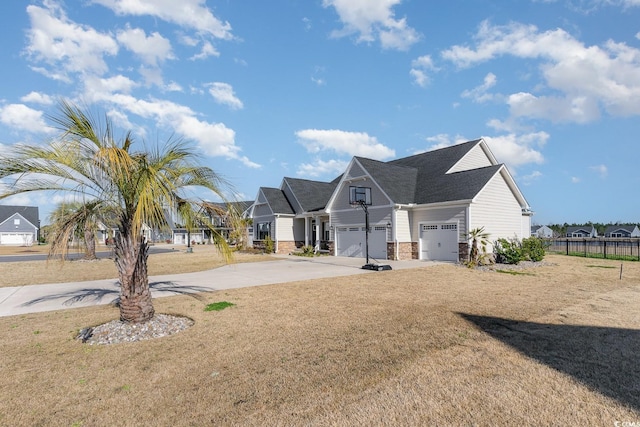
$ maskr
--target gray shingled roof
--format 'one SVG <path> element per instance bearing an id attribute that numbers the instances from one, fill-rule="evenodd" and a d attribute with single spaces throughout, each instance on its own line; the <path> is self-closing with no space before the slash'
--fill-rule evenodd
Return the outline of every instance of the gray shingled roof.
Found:
<path id="1" fill-rule="evenodd" d="M 294 211 L 287 199 L 283 191 L 279 189 L 275 188 L 265 187 L 261 187 L 260 190 L 266 198 L 268 203 L 272 210 L 274 214 L 289 214 L 293 215 Z"/>
<path id="2" fill-rule="evenodd" d="M 468 142 L 391 161 L 386 163 L 362 158 L 356 158 L 372 177 L 395 203 L 412 203 L 423 204 L 473 199 L 503 165 L 497 165 L 448 174 L 445 173 L 481 140 L 475 140 Z"/>
<path id="3" fill-rule="evenodd" d="M 18 213 L 33 225 L 39 228 L 39 212 L 38 207 L 20 206 L 0 205 L 0 223 L 4 222 L 14 214 Z"/>
<path id="4" fill-rule="evenodd" d="M 322 210 L 326 205 L 334 191 L 338 182 L 324 182 L 301 179 L 285 177 L 284 179 L 291 189 L 297 200 L 300 204 L 304 212 L 310 212 Z"/>

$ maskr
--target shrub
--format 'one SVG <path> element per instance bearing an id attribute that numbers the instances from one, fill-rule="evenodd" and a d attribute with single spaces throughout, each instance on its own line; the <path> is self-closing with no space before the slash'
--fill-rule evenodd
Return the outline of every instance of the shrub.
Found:
<path id="1" fill-rule="evenodd" d="M 545 253 L 546 246 L 544 241 L 537 237 L 533 236 L 533 237 L 522 239 L 522 245 L 523 255 L 525 259 L 535 262 L 538 262 L 543 260 Z"/>
<path id="2" fill-rule="evenodd" d="M 509 239 L 501 238 L 496 241 L 494 245 L 494 250 L 496 257 L 496 262 L 506 264 L 517 264 L 524 259 L 523 250 L 520 241 L 516 238 Z"/>
<path id="3" fill-rule="evenodd" d="M 275 246 L 274 242 L 270 236 L 266 236 L 266 237 L 264 240 L 264 242 L 265 252 L 269 254 L 274 252 L 275 248 Z"/>

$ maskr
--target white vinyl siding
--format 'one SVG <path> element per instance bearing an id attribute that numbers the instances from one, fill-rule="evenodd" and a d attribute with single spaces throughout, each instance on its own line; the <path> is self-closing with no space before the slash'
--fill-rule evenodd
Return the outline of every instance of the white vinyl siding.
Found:
<path id="1" fill-rule="evenodd" d="M 289 217 L 276 217 L 275 236 L 274 240 L 281 241 L 294 241 L 293 224 L 293 218 Z"/>
<path id="2" fill-rule="evenodd" d="M 511 238 L 515 237 L 522 239 L 524 226 L 522 213 L 522 209 L 515 196 L 508 186 L 502 175 L 498 172 L 490 181 L 474 200 L 470 208 L 470 229 L 483 227 L 490 236 L 489 240 L 493 242 L 499 238 Z M 528 226 L 529 231 L 525 237 L 530 233 L 530 226 Z"/>
<path id="3" fill-rule="evenodd" d="M 479 144 L 473 148 L 461 159 L 446 173 L 451 173 L 463 171 L 470 170 L 483 167 L 492 166 L 493 164 Z"/>
<path id="4" fill-rule="evenodd" d="M 396 211 L 395 234 L 395 237 L 397 241 L 402 243 L 411 242 L 411 233 L 409 217 L 409 212 L 405 210 Z"/>
<path id="5" fill-rule="evenodd" d="M 522 215 L 521 238 L 527 238 L 531 237 L 531 216 L 529 215 Z"/>
<path id="6" fill-rule="evenodd" d="M 341 187 L 339 187 L 338 192 L 334 201 L 331 209 L 333 212 L 341 210 L 346 210 L 353 209 L 348 201 L 350 196 L 349 192 L 350 187 L 366 187 L 371 188 L 371 198 L 373 206 L 369 207 L 370 212 L 375 206 L 385 205 L 389 205 L 390 201 L 379 188 L 370 178 L 365 180 L 356 180 L 349 182 L 343 182 Z M 357 209 L 362 212 L 361 208 Z"/>

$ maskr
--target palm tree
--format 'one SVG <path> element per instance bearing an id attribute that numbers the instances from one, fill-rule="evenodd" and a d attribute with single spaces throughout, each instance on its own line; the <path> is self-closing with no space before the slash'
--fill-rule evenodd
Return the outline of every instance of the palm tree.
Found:
<path id="1" fill-rule="evenodd" d="M 180 140 L 170 140 L 162 147 L 139 151 L 133 149 L 134 142 L 130 131 L 119 139 L 114 138 L 111 121 L 107 117 L 103 126 L 79 108 L 65 101 L 60 101 L 59 114 L 49 117 L 62 133 L 61 137 L 45 146 L 29 145 L 16 145 L 7 153 L 0 155 L 0 179 L 5 179 L 6 190 L 0 194 L 0 199 L 22 193 L 36 191 L 60 191 L 78 195 L 88 210 L 111 209 L 114 215 L 116 229 L 114 256 L 120 284 L 120 319 L 125 322 L 143 322 L 152 318 L 154 311 L 148 279 L 147 263 L 149 247 L 142 234 L 143 223 L 153 228 L 165 230 L 169 227 L 165 212 L 166 206 L 174 206 L 187 224 L 193 224 L 202 201 L 188 197 L 187 190 L 204 187 L 223 199 L 223 188 L 229 184 L 211 169 L 198 165 L 192 147 Z M 64 256 L 67 249 L 65 233 L 59 233 L 51 246 L 51 255 L 60 254 Z M 230 247 L 213 228 L 214 241 L 228 261 L 231 255 Z"/>
<path id="2" fill-rule="evenodd" d="M 481 227 L 470 230 L 468 234 L 470 239 L 472 239 L 472 243 L 470 253 L 470 265 L 476 266 L 480 263 L 482 256 L 483 258 L 487 251 L 487 246 L 489 242 L 489 233 L 485 232 L 484 227 Z"/>
<path id="3" fill-rule="evenodd" d="M 59 204 L 52 212 L 49 218 L 52 225 L 52 230 L 55 235 L 60 234 L 60 238 L 52 240 L 54 245 L 66 244 L 73 239 L 83 239 L 85 248 L 85 259 L 90 260 L 97 259 L 96 254 L 96 234 L 99 222 L 105 223 L 108 211 L 104 210 L 101 205 L 92 201 L 87 203 L 76 202 L 64 203 Z M 54 248 L 54 252 L 61 252 L 62 249 Z"/>

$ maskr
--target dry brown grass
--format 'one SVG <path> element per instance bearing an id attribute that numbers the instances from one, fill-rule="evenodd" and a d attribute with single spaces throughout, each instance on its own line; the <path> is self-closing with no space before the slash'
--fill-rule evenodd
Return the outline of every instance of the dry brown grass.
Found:
<path id="1" fill-rule="evenodd" d="M 447 265 L 208 293 L 203 302 L 183 295 L 155 300 L 157 312 L 185 315 L 195 319 L 195 325 L 183 333 L 151 341 L 95 347 L 84 345 L 73 339 L 78 329 L 116 319 L 118 310 L 106 306 L 0 318 L 0 345 L 3 350 L 0 368 L 0 425 L 110 425 L 354 425 L 614 425 L 614 421 L 640 422 L 640 372 L 636 362 L 640 351 L 640 263 L 626 263 L 622 281 L 617 269 L 587 267 L 592 264 L 619 267 L 619 263 L 550 256 L 556 265 L 531 269 L 532 277 L 483 272 Z M 206 303 L 226 300 L 237 305 L 219 312 L 204 312 Z"/>
<path id="2" fill-rule="evenodd" d="M 76 260 L 62 262 L 58 260 L 42 261 L 21 261 L 1 263 L 0 287 L 17 286 L 35 284 L 60 283 L 117 278 L 117 272 L 113 259 L 102 259 L 93 261 Z M 225 261 L 218 253 L 213 245 L 198 245 L 193 248 L 193 253 L 187 253 L 184 246 L 166 245 L 168 249 L 175 248 L 174 252 L 151 254 L 148 263 L 149 272 L 151 276 L 159 275 L 185 273 L 207 270 L 225 265 Z M 18 247 L 1 247 L 0 255 L 27 255 L 37 253 L 48 254 L 48 246 Z M 252 262 L 275 259 L 267 255 L 260 255 L 236 253 L 232 262 Z"/>

